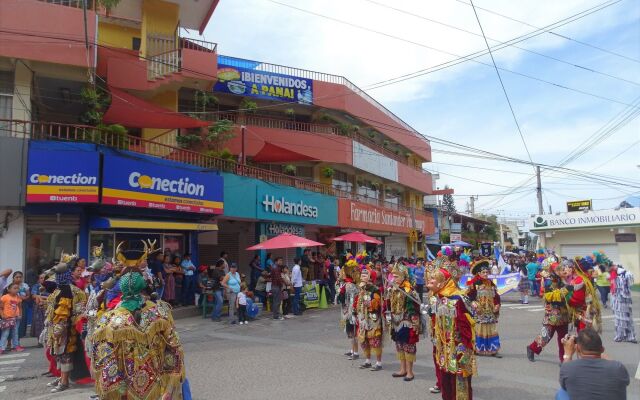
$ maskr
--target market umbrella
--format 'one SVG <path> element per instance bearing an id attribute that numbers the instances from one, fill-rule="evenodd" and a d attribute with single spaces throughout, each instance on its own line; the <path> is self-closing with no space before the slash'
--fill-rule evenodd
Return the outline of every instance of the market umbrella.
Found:
<path id="1" fill-rule="evenodd" d="M 268 240 L 250 247 L 245 250 L 264 250 L 275 249 L 290 248 L 307 247 L 324 246 L 324 244 L 317 242 L 298 236 L 287 233 L 284 233 Z"/>
<path id="2" fill-rule="evenodd" d="M 355 231 L 341 236 L 336 237 L 331 240 L 336 241 L 343 241 L 347 242 L 366 243 L 374 244 L 378 245 L 382 244 L 382 242 L 359 231 Z"/>
<path id="3" fill-rule="evenodd" d="M 462 241 L 454 241 L 456 242 L 450 243 L 451 246 L 468 247 L 472 247 L 472 245 L 466 242 Z"/>

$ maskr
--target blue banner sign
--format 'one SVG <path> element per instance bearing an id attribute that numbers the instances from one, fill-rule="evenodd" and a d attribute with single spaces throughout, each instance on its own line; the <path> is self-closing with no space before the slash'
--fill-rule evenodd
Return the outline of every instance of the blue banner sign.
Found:
<path id="1" fill-rule="evenodd" d="M 517 289 L 519 283 L 521 278 L 519 273 L 509 273 L 511 274 L 497 275 L 489 275 L 489 277 L 497 287 L 499 296 L 511 291 Z M 470 274 L 464 274 L 460 279 L 458 286 L 462 289 L 468 288 L 467 283 L 469 281 L 474 277 Z"/>
<path id="2" fill-rule="evenodd" d="M 218 80 L 214 87 L 214 91 L 229 93 L 242 96 L 254 97 L 263 99 L 304 104 L 313 104 L 313 80 L 309 79 L 251 69 L 219 63 L 217 75 Z"/>
<path id="3" fill-rule="evenodd" d="M 223 179 L 216 171 L 202 171 L 177 168 L 173 166 L 154 163 L 140 159 L 109 154 L 104 154 L 103 175 L 102 203 L 123 206 L 160 209 L 209 214 L 221 214 L 223 210 Z"/>
<path id="4" fill-rule="evenodd" d="M 39 148 L 32 144 L 29 149 L 26 199 L 27 203 L 97 203 L 99 199 L 99 153 L 95 151 L 84 151 L 78 148 L 71 148 L 63 150 L 56 150 L 49 148 Z"/>

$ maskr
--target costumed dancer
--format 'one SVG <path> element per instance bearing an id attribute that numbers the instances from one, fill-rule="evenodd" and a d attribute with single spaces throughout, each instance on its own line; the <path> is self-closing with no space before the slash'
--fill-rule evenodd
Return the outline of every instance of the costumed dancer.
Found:
<path id="1" fill-rule="evenodd" d="M 434 310 L 429 307 L 428 309 L 429 317 L 429 332 L 433 346 L 432 357 L 436 378 L 436 384 L 429 388 L 430 393 L 435 393 L 433 394 L 441 393 L 441 373 L 436 359 L 435 328 L 436 323 Z M 433 277 L 435 272 L 440 269 L 440 267 L 444 261 L 444 259 L 441 252 L 438 252 L 438 258 L 432 262 L 428 262 L 425 269 L 425 275 L 424 280 L 427 285 Z M 431 298 L 437 295 L 427 288 L 427 304 L 432 304 Z"/>
<path id="2" fill-rule="evenodd" d="M 476 372 L 476 362 L 474 352 L 475 339 L 474 330 L 475 323 L 472 317 L 470 301 L 456 285 L 460 277 L 459 270 L 454 268 L 449 270 L 441 268 L 433 272 L 428 283 L 429 290 L 434 294 L 430 299 L 429 307 L 434 315 L 434 338 L 437 367 L 440 371 L 442 400 L 472 400 L 472 393 L 471 378 Z"/>
<path id="3" fill-rule="evenodd" d="M 362 369 L 370 368 L 371 371 L 378 371 L 382 370 L 382 306 L 382 299 L 379 288 L 374 284 L 377 276 L 376 272 L 365 267 L 360 274 L 359 292 L 354 300 L 354 304 L 356 315 L 356 327 L 357 337 L 363 353 L 365 357 L 365 362 L 359 367 Z M 376 358 L 376 363 L 372 367 L 371 360 L 373 354 Z"/>
<path id="4" fill-rule="evenodd" d="M 467 284 L 468 288 L 467 295 L 474 311 L 475 323 L 475 333 L 476 337 L 475 344 L 475 350 L 477 355 L 488 356 L 501 357 L 498 353 L 500 349 L 500 340 L 497 327 L 501 303 L 497 288 L 491 279 L 488 278 L 491 268 L 489 260 L 481 260 L 475 262 L 472 268 L 472 272 L 474 276 Z"/>
<path id="5" fill-rule="evenodd" d="M 389 291 L 385 316 L 387 322 L 390 326 L 391 339 L 395 342 L 396 346 L 397 357 L 400 362 L 400 371 L 391 375 L 394 377 L 403 377 L 406 382 L 414 380 L 413 365 L 416 359 L 416 346 L 419 340 L 420 328 L 421 328 L 420 309 L 421 304 L 417 292 L 412 288 L 407 267 L 401 263 L 396 263 L 392 270 L 394 280 L 393 285 Z"/>
<path id="6" fill-rule="evenodd" d="M 633 284 L 634 280 L 633 274 L 620 266 L 617 269 L 616 286 L 616 290 L 613 297 L 612 308 L 615 319 L 615 336 L 614 340 L 617 342 L 628 342 L 637 343 L 633 321 L 632 310 L 632 299 L 630 289 Z"/>
<path id="7" fill-rule="evenodd" d="M 356 320 L 353 306 L 355 297 L 358 293 L 358 284 L 360 280 L 360 273 L 357 261 L 351 254 L 348 254 L 346 263 L 341 270 L 338 279 L 340 286 L 338 300 L 341 305 L 341 326 L 344 326 L 347 337 L 350 341 L 351 348 L 345 354 L 349 360 L 355 360 L 359 359 L 358 346 L 356 335 Z"/>
<path id="8" fill-rule="evenodd" d="M 54 274 L 57 287 L 47 299 L 47 310 L 45 316 L 45 331 L 44 336 L 47 349 L 56 361 L 57 369 L 61 371 L 60 377 L 47 385 L 52 387 L 51 392 L 55 393 L 63 391 L 69 388 L 70 374 L 74 372 L 73 379 L 77 380 L 89 377 L 84 360 L 84 351 L 79 333 L 76 329 L 76 324 L 85 310 L 86 296 L 84 292 L 71 283 L 71 269 L 77 260 L 77 256 L 61 253 L 61 262 L 46 272 L 47 275 Z"/>
<path id="9" fill-rule="evenodd" d="M 567 291 L 565 298 L 570 318 L 572 325 L 578 332 L 587 327 L 593 327 L 597 332 L 601 333 L 601 313 L 599 301 L 592 283 L 588 276 L 588 270 L 594 267 L 588 258 L 583 258 L 578 260 L 570 260 L 566 259 L 562 261 L 562 274 L 563 282 Z"/>
<path id="10" fill-rule="evenodd" d="M 93 370 L 98 372 L 95 377 L 98 398 L 107 400 L 182 399 L 185 380 L 184 355 L 175 327 L 171 312 L 171 307 L 163 301 L 152 302 L 143 297 L 142 293 L 148 286 L 139 267 L 140 263 L 137 256 L 135 260 L 127 259 L 119 281 L 121 300 L 114 309 L 106 312 L 100 317 L 91 338 Z M 145 244 L 144 258 L 154 252 L 152 243 Z"/>
<path id="11" fill-rule="evenodd" d="M 568 334 L 569 315 L 566 303 L 565 297 L 568 293 L 560 277 L 557 273 L 558 263 L 552 263 L 547 271 L 543 271 L 544 285 L 544 293 L 543 297 L 544 305 L 544 314 L 540 333 L 526 349 L 528 361 L 535 362 L 535 355 L 539 355 L 544 347 L 550 342 L 554 335 L 556 335 L 560 362 L 563 362 L 564 350 L 564 346 L 561 341 Z"/>

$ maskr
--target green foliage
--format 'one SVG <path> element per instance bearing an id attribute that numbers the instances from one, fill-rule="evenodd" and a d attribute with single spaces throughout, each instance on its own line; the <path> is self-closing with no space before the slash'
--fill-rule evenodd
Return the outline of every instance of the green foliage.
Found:
<path id="1" fill-rule="evenodd" d="M 289 164 L 284 166 L 283 171 L 285 174 L 293 176 L 296 174 L 296 166 L 291 164 Z"/>
<path id="2" fill-rule="evenodd" d="M 205 112 L 207 111 L 207 107 L 211 105 L 219 105 L 219 99 L 211 93 L 199 90 L 194 93 L 194 103 L 195 103 L 194 107 L 196 111 Z"/>
<path id="3" fill-rule="evenodd" d="M 103 7 L 108 11 L 117 6 L 121 1 L 122 0 L 97 0 L 97 4 L 101 5 Z"/>
<path id="4" fill-rule="evenodd" d="M 244 110 L 246 113 L 251 114 L 255 113 L 257 109 L 257 103 L 247 98 L 244 98 L 241 103 L 240 106 L 240 110 Z"/>
<path id="5" fill-rule="evenodd" d="M 329 167 L 324 167 L 322 171 L 324 177 L 329 178 L 333 177 L 333 176 L 335 172 L 333 168 Z"/>
<path id="6" fill-rule="evenodd" d="M 389 146 L 389 144 L 390 144 L 388 140 L 384 140 L 383 143 L 383 147 L 385 147 L 385 148 Z"/>
<path id="7" fill-rule="evenodd" d="M 202 138 L 200 135 L 194 134 L 186 134 L 184 135 L 178 135 L 176 138 L 179 147 L 184 148 L 191 148 L 196 145 L 202 142 Z"/>
<path id="8" fill-rule="evenodd" d="M 295 117 L 295 110 L 292 108 L 288 108 L 284 110 L 284 114 L 288 117 L 292 118 Z"/>
<path id="9" fill-rule="evenodd" d="M 372 129 L 369 129 L 367 135 L 368 133 L 368 137 L 373 140 L 374 138 L 375 140 L 376 135 L 376 131 Z"/>
<path id="10" fill-rule="evenodd" d="M 228 148 L 224 148 L 223 150 L 219 151 L 213 150 L 209 150 L 204 153 L 208 156 L 219 158 L 227 161 L 231 161 L 235 162 L 236 161 L 236 157 L 232 154 Z"/>
<path id="11" fill-rule="evenodd" d="M 448 233 L 444 233 L 443 231 L 440 236 L 440 242 L 445 244 L 450 243 L 450 234 Z"/>
<path id="12" fill-rule="evenodd" d="M 444 210 L 450 214 L 452 214 L 456 213 L 455 201 L 454 200 L 453 196 L 450 194 L 444 194 L 443 197 L 442 203 Z M 445 189 L 448 189 L 448 186 L 445 186 Z"/>
<path id="13" fill-rule="evenodd" d="M 103 116 L 110 104 L 111 100 L 107 92 L 99 88 L 95 88 L 91 86 L 88 86 L 81 89 L 81 103 L 86 106 L 86 111 L 80 116 L 80 120 L 87 125 L 96 126 L 100 125 L 102 122 Z"/>
<path id="14" fill-rule="evenodd" d="M 224 119 L 216 121 L 213 125 L 208 126 L 208 133 L 206 137 L 207 144 L 212 147 L 217 151 L 219 151 L 221 147 L 225 143 L 229 140 L 235 137 L 234 130 L 234 126 L 233 122 L 229 120 Z"/>

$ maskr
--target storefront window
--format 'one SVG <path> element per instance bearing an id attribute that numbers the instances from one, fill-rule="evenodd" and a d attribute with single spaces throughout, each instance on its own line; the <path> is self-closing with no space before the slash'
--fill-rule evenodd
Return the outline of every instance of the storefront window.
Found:
<path id="1" fill-rule="evenodd" d="M 90 259 L 93 257 L 91 253 L 92 249 L 96 246 L 103 246 L 103 254 L 106 259 L 110 260 L 112 259 L 115 247 L 114 242 L 114 233 L 110 232 L 91 232 L 90 237 L 89 249 Z"/>
<path id="2" fill-rule="evenodd" d="M 73 233 L 51 233 L 27 232 L 27 255 L 26 259 L 27 263 L 26 270 L 27 272 L 26 281 L 30 283 L 37 281 L 36 276 L 46 269 L 50 268 L 55 262 L 59 261 L 62 252 L 69 253 L 76 253 L 77 247 L 77 235 Z"/>
<path id="3" fill-rule="evenodd" d="M 156 249 L 160 248 L 162 241 L 162 234 L 146 233 L 120 233 L 116 232 L 115 237 L 116 248 L 122 243 L 120 249 L 127 259 L 135 259 L 140 257 L 144 248 L 143 240 L 148 243 L 148 241 L 155 242 Z"/>
<path id="4" fill-rule="evenodd" d="M 174 255 L 178 254 L 182 256 L 185 252 L 184 239 L 184 235 L 180 234 L 164 234 L 164 241 L 163 248 L 164 254 L 169 254 Z"/>

